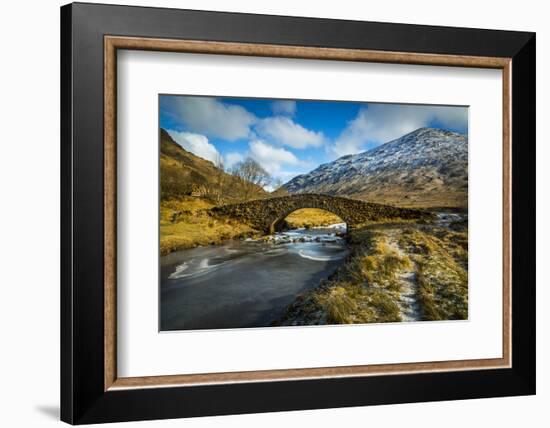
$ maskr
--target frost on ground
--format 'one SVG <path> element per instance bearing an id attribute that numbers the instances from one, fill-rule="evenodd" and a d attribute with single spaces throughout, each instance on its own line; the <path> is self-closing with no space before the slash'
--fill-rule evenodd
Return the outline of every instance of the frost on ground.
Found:
<path id="1" fill-rule="evenodd" d="M 402 321 L 407 322 L 421 320 L 421 308 L 419 303 L 418 290 L 418 286 L 416 278 L 416 272 L 417 268 L 416 263 L 412 262 L 405 268 L 395 274 L 400 287 L 400 298 L 398 304 L 400 308 L 401 316 Z M 399 230 L 388 231 L 388 246 L 402 257 L 408 257 L 408 256 L 399 245 L 395 237 Z"/>
<path id="2" fill-rule="evenodd" d="M 391 224 L 371 226 L 351 231 L 349 237 L 350 255 L 345 263 L 329 278 L 321 282 L 319 287 L 297 297 L 277 324 L 285 325 L 346 324 L 438 320 L 468 319 L 468 259 L 467 255 L 468 235 L 464 222 L 460 222 L 460 227 L 444 227 L 436 223 L 428 225 L 412 224 Z"/>
<path id="3" fill-rule="evenodd" d="M 308 173 L 296 177 L 286 184 L 285 188 L 291 193 L 323 193 L 352 196 L 373 202 L 386 203 L 392 205 L 416 207 L 463 206 L 467 199 L 468 177 L 468 140 L 466 136 L 452 132 L 429 128 L 422 128 L 367 151 L 353 155 L 347 155 L 325 164 Z"/>

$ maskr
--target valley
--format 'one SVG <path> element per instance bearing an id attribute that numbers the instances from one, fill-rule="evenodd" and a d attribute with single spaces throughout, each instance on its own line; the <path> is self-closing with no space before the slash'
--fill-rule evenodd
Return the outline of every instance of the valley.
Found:
<path id="1" fill-rule="evenodd" d="M 162 270 L 161 303 L 164 329 L 255 327 L 451 320 L 468 319 L 467 139 L 460 134 L 428 128 L 423 128 L 363 153 L 341 157 L 295 178 L 270 192 L 252 175 L 245 176 L 198 157 L 182 148 L 161 129 L 160 249 Z M 267 235 L 264 229 L 243 217 L 225 215 L 225 207 L 248 202 L 265 201 L 292 195 L 330 195 L 377 204 L 389 213 L 402 208 L 420 209 L 425 215 L 407 218 L 392 214 L 343 229 L 347 224 L 330 209 L 307 207 L 288 212 L 275 235 Z M 208 301 L 216 294 L 216 301 Z M 254 268 L 260 262 L 261 269 Z"/>

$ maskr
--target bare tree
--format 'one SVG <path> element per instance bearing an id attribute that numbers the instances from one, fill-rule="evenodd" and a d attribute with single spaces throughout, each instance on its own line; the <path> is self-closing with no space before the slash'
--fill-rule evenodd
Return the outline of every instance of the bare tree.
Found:
<path id="1" fill-rule="evenodd" d="M 251 158 L 249 157 L 238 163 L 232 168 L 231 173 L 240 179 L 242 189 L 242 196 L 244 200 L 248 200 L 262 188 L 270 183 L 272 179 L 270 175 L 261 165 Z"/>
<path id="2" fill-rule="evenodd" d="M 213 162 L 216 168 L 214 180 L 215 187 L 214 191 L 214 195 L 218 204 L 221 202 L 222 196 L 224 192 L 226 183 L 226 175 L 224 162 L 223 157 L 218 152 Z"/>

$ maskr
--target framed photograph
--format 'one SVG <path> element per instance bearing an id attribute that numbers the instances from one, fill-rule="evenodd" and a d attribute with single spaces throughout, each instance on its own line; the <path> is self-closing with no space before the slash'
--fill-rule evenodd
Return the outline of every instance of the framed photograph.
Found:
<path id="1" fill-rule="evenodd" d="M 75 3 L 61 8 L 61 153 L 62 159 L 61 418 L 74 424 L 535 394 L 535 37 L 533 33 Z"/>

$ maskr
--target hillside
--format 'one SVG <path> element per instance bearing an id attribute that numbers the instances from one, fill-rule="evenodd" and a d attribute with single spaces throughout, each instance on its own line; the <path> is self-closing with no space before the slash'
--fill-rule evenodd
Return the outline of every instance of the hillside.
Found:
<path id="1" fill-rule="evenodd" d="M 248 226 L 237 221 L 212 218 L 206 214 L 205 210 L 224 203 L 240 202 L 244 185 L 249 192 L 251 184 L 244 183 L 238 178 L 219 169 L 211 162 L 203 159 L 189 152 L 176 143 L 165 130 L 160 129 L 160 173 L 161 191 L 160 214 L 160 251 L 162 255 L 175 251 L 200 245 L 219 244 L 225 240 L 253 236 L 256 232 Z M 252 190 L 255 197 L 264 197 L 269 194 L 256 185 Z"/>
<path id="2" fill-rule="evenodd" d="M 430 128 L 421 128 L 397 139 L 362 153 L 342 157 L 332 162 L 322 165 L 309 173 L 296 177 L 283 186 L 290 193 L 320 193 L 357 198 L 376 202 L 402 206 L 467 208 L 468 174 L 468 137 L 453 132 Z"/>
<path id="3" fill-rule="evenodd" d="M 217 203 L 239 201 L 239 189 L 242 184 L 240 179 L 219 169 L 211 162 L 203 159 L 189 152 L 176 143 L 165 130 L 160 129 L 160 164 L 161 200 L 179 199 L 191 196 L 195 196 L 213 200 Z M 256 186 L 257 197 L 261 197 L 267 194 L 262 188 Z"/>

